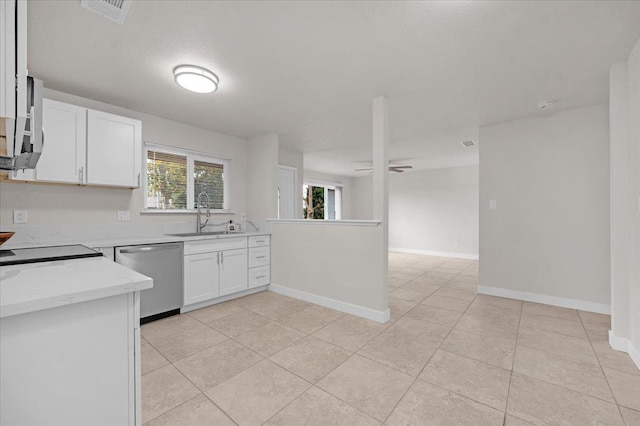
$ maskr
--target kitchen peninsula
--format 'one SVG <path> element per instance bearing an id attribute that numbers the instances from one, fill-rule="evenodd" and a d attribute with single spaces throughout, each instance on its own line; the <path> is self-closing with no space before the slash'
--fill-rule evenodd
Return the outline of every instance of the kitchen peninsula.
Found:
<path id="1" fill-rule="evenodd" d="M 102 257 L 97 257 L 0 267 L 0 403 L 1 407 L 0 423 L 4 425 L 33 424 L 140 425 L 140 358 L 139 291 L 153 287 L 152 279 L 123 267 Z"/>

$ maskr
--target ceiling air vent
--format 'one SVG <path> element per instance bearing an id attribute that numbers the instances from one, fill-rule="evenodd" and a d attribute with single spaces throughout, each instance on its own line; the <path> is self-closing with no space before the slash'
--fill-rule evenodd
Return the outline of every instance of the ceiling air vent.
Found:
<path id="1" fill-rule="evenodd" d="M 123 23 L 133 0 L 81 0 L 81 6 L 108 19 L 112 20 L 121 24 Z"/>
<path id="2" fill-rule="evenodd" d="M 475 146 L 478 144 L 473 140 L 468 140 L 466 141 L 462 141 L 461 143 L 464 147 L 468 148 L 469 147 Z"/>

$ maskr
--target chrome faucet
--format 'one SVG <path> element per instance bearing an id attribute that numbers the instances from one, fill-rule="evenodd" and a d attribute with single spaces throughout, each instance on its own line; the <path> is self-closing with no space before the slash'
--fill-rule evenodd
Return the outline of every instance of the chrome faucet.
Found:
<path id="1" fill-rule="evenodd" d="M 210 215 L 210 201 L 208 193 L 202 192 L 198 194 L 196 206 L 197 206 L 197 226 L 196 233 L 200 234 L 203 228 L 207 225 Z M 204 224 L 201 223 L 201 216 L 202 200 L 203 195 L 206 199 L 206 216 L 207 218 Z"/>

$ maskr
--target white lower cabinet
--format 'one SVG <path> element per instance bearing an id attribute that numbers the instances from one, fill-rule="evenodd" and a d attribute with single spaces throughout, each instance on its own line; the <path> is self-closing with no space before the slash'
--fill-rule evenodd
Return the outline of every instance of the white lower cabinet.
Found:
<path id="1" fill-rule="evenodd" d="M 219 296 L 219 266 L 218 262 L 219 256 L 219 252 L 211 252 L 207 253 L 188 255 L 184 257 L 184 305 L 188 305 L 199 302 L 211 299 Z"/>
<path id="2" fill-rule="evenodd" d="M 249 271 L 249 288 L 253 288 L 270 284 L 270 236 L 266 235 L 248 237 L 249 255 L 248 263 Z"/>
<path id="3" fill-rule="evenodd" d="M 270 281 L 270 239 L 268 235 L 235 237 L 205 240 L 185 241 L 184 246 L 184 306 L 188 310 L 204 306 L 200 303 L 235 294 L 243 295 L 245 290 L 268 285 Z"/>
<path id="4" fill-rule="evenodd" d="M 241 291 L 247 289 L 248 278 L 247 271 L 247 237 L 221 239 L 189 241 L 184 243 L 184 306 L 190 305 Z"/>
<path id="5" fill-rule="evenodd" d="M 247 249 L 240 249 L 238 250 L 229 250 L 220 252 L 221 261 L 220 264 L 219 284 L 220 288 L 220 296 L 231 294 L 247 289 L 248 280 L 247 271 Z"/>

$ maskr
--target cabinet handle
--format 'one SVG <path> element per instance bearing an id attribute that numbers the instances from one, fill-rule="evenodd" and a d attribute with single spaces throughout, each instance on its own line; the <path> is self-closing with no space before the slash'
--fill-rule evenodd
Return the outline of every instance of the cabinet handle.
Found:
<path id="1" fill-rule="evenodd" d="M 140 188 L 141 184 L 141 177 L 140 173 L 138 173 L 137 178 L 137 187 Z"/>
<path id="2" fill-rule="evenodd" d="M 267 277 L 264 275 L 259 275 L 261 276 L 256 276 L 256 279 L 259 279 Z"/>
<path id="3" fill-rule="evenodd" d="M 217 252 L 217 265 L 220 265 L 220 252 Z"/>
<path id="4" fill-rule="evenodd" d="M 79 178 L 79 182 L 82 183 L 84 182 L 84 166 L 83 166 L 79 168 L 79 173 L 78 171 Z"/>
<path id="5" fill-rule="evenodd" d="M 267 256 L 256 256 L 256 259 L 262 259 L 266 257 Z"/>
<path id="6" fill-rule="evenodd" d="M 221 262 L 223 265 L 224 261 L 224 252 L 220 252 L 221 256 Z"/>
<path id="7" fill-rule="evenodd" d="M 266 241 L 264 240 L 257 240 L 254 242 L 259 243 L 263 243 Z"/>

